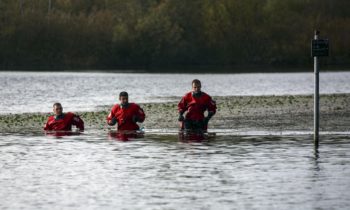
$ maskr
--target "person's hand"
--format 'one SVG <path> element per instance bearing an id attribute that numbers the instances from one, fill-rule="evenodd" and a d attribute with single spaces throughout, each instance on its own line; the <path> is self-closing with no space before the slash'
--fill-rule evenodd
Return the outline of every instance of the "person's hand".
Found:
<path id="1" fill-rule="evenodd" d="M 139 121 L 139 119 L 135 114 L 132 118 L 132 121 L 135 123 Z"/>
<path id="2" fill-rule="evenodd" d="M 209 120 L 213 117 L 211 116 L 214 116 L 214 112 L 210 111 L 211 112 L 208 112 L 207 118 L 208 116 Z"/>
<path id="3" fill-rule="evenodd" d="M 205 117 L 204 119 L 204 123 L 205 125 L 208 124 L 208 123 L 210 119 L 210 117 Z"/>
<path id="4" fill-rule="evenodd" d="M 178 121 L 182 122 L 183 121 L 185 120 L 183 115 L 181 114 L 179 114 Z"/>
<path id="5" fill-rule="evenodd" d="M 203 120 L 204 122 L 204 124 L 208 124 L 209 120 L 211 119 L 214 114 L 213 112 L 208 112 L 207 118 L 206 116 Z"/>
<path id="6" fill-rule="evenodd" d="M 109 125 L 115 125 L 117 123 L 117 119 L 114 117 L 109 121 Z"/>

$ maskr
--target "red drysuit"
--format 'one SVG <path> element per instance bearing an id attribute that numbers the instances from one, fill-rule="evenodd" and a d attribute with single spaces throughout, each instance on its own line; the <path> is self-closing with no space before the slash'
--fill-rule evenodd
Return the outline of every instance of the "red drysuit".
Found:
<path id="1" fill-rule="evenodd" d="M 182 98 L 178 105 L 178 109 L 179 113 L 183 113 L 187 111 L 185 118 L 187 120 L 199 121 L 204 119 L 204 112 L 207 110 L 212 113 L 213 116 L 216 112 L 216 105 L 215 103 L 209 95 L 203 92 L 200 93 L 202 94 L 198 97 L 194 97 L 191 91 L 184 96 Z"/>
<path id="2" fill-rule="evenodd" d="M 184 119 L 180 124 L 181 129 L 202 129 L 206 132 L 209 119 L 216 113 L 216 104 L 208 94 L 202 92 L 195 94 L 193 92 L 189 92 L 182 98 L 178 105 L 178 110 L 181 117 L 186 110 L 187 113 Z M 204 118 L 204 113 L 207 109 L 208 113 L 208 117 Z"/>
<path id="3" fill-rule="evenodd" d="M 73 113 L 69 112 L 68 113 L 62 114 L 62 116 L 57 119 L 55 119 L 55 116 L 50 116 L 47 121 L 46 126 L 45 124 L 44 130 L 67 131 L 73 130 L 72 129 L 72 125 L 74 125 L 81 130 L 84 130 L 84 123 L 82 119 L 78 116 Z"/>
<path id="4" fill-rule="evenodd" d="M 118 124 L 118 130 L 136 130 L 140 129 L 136 122 L 143 122 L 145 118 L 145 114 L 142 108 L 138 105 L 134 103 L 129 103 L 126 107 L 122 107 L 118 104 L 114 105 L 110 113 L 107 118 L 107 123 L 110 125 L 114 125 L 113 118 L 115 119 L 117 124 Z"/>

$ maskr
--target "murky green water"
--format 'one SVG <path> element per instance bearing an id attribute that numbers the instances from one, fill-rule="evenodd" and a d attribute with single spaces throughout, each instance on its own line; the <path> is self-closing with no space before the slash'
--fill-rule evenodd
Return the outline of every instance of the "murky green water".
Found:
<path id="1" fill-rule="evenodd" d="M 64 136 L 60 137 L 46 136 L 42 132 L 34 133 L 13 134 L 0 133 L 0 209 L 347 209 L 350 205 L 350 137 L 342 135 L 321 135 L 321 144 L 318 155 L 315 155 L 312 143 L 312 137 L 308 135 L 286 136 L 243 136 L 219 134 L 207 136 L 201 141 L 182 139 L 176 134 L 146 134 L 142 137 L 125 141 L 118 140 L 103 131 L 90 131 L 80 135 Z"/>

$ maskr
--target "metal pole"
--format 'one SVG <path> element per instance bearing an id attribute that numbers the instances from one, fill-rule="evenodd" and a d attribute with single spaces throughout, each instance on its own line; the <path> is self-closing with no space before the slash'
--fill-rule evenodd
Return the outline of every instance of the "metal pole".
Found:
<path id="1" fill-rule="evenodd" d="M 317 149 L 319 145 L 319 68 L 318 57 L 316 56 L 314 56 L 314 80 L 315 84 L 314 97 L 314 140 L 315 148 Z M 320 32 L 317 29 L 315 32 L 314 38 L 316 41 L 319 37 Z"/>

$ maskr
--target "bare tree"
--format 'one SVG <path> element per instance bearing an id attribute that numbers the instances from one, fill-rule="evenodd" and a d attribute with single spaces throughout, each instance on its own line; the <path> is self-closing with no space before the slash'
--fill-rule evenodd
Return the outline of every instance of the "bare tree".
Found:
<path id="1" fill-rule="evenodd" d="M 48 0 L 48 12 L 50 15 L 52 4 L 52 0 Z"/>
<path id="2" fill-rule="evenodd" d="M 19 0 L 19 4 L 20 10 L 21 15 L 23 15 L 23 1 L 25 0 Z"/>

